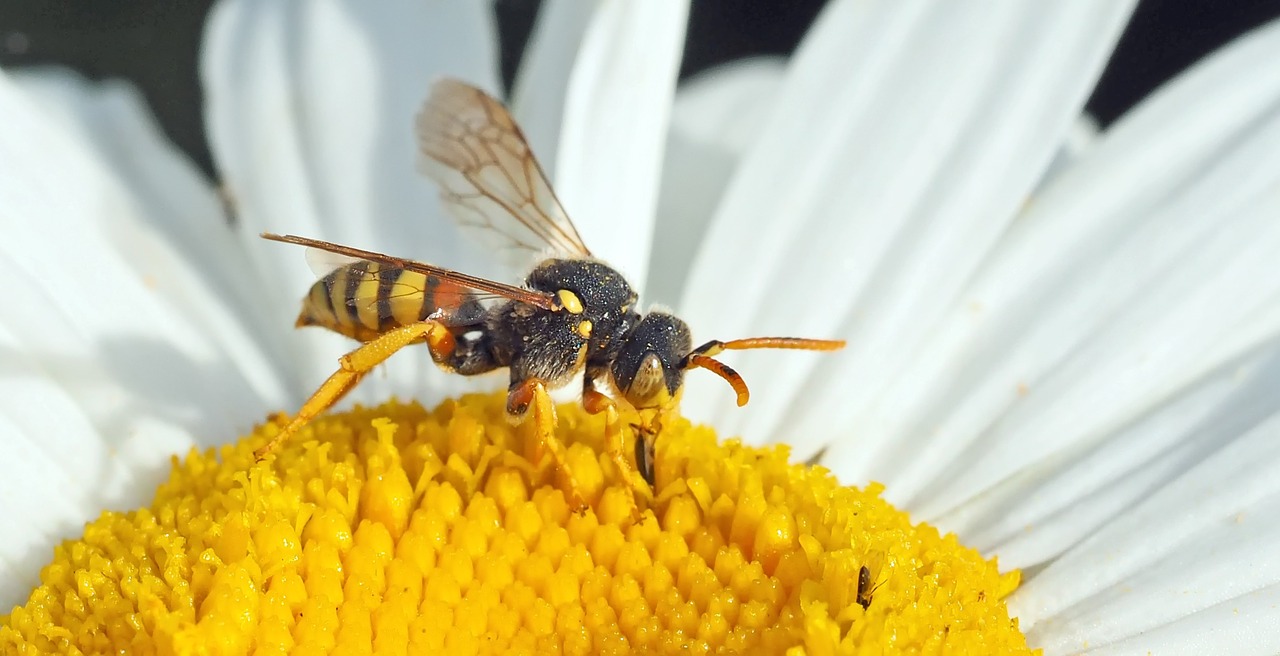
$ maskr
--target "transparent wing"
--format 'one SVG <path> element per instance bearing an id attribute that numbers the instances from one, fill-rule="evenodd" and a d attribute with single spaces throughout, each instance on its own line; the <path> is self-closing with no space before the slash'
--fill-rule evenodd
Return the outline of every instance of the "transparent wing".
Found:
<path id="1" fill-rule="evenodd" d="M 305 251 L 305 258 L 310 269 L 317 278 L 321 278 L 338 269 L 363 261 L 359 258 L 341 255 L 317 247 L 308 247 Z"/>
<path id="2" fill-rule="evenodd" d="M 478 89 L 455 79 L 437 81 L 416 121 L 423 171 L 439 185 L 442 203 L 457 222 L 480 240 L 484 247 L 512 265 L 520 266 L 550 254 L 562 256 L 588 256 L 592 255 L 561 206 L 518 126 L 500 102 Z"/>

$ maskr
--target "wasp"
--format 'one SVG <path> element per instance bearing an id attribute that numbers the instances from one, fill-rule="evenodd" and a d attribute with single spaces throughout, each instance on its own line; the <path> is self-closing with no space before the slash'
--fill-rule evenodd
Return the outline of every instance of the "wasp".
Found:
<path id="1" fill-rule="evenodd" d="M 590 413 L 605 413 L 607 454 L 635 489 L 651 491 L 656 482 L 654 446 L 664 417 L 678 405 L 685 371 L 701 367 L 716 374 L 733 386 L 740 406 L 748 403 L 748 388 L 739 374 L 713 357 L 726 350 L 768 348 L 827 351 L 842 348 L 844 341 L 775 337 L 708 342 L 694 348 L 687 323 L 665 311 L 638 312 L 636 292 L 619 272 L 593 256 L 565 212 L 517 124 L 499 101 L 460 80 L 444 79 L 435 83 L 415 123 L 424 172 L 439 185 L 441 202 L 458 224 L 485 239 L 490 250 L 538 262 L 519 287 L 420 262 L 304 237 L 265 233 L 264 238 L 308 247 L 323 258 L 336 256 L 341 262 L 313 285 L 303 302 L 296 326 L 321 326 L 363 343 L 339 359 L 339 369 L 324 381 L 273 440 L 254 453 L 260 459 L 338 401 L 375 367 L 405 346 L 424 342 L 436 364 L 445 370 L 470 377 L 506 367 L 510 374 L 506 410 L 518 422 L 531 415 L 537 437 L 566 481 L 570 498 L 578 508 L 585 506 L 555 431 L 555 413 L 548 390 L 565 386 L 582 374 L 582 403 Z M 618 404 L 629 406 L 638 413 L 634 467 L 625 456 Z"/>

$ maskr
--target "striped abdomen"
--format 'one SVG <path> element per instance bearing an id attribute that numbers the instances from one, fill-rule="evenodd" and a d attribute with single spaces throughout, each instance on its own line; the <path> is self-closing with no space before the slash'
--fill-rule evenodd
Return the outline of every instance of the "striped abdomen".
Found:
<path id="1" fill-rule="evenodd" d="M 482 308 L 469 290 L 454 283 L 420 273 L 367 261 L 359 261 L 336 269 L 315 283 L 304 300 L 296 326 L 321 326 L 363 342 L 370 341 L 386 331 L 423 320 L 434 314 L 443 313 L 445 322 L 451 325 L 467 325 L 479 321 Z"/>

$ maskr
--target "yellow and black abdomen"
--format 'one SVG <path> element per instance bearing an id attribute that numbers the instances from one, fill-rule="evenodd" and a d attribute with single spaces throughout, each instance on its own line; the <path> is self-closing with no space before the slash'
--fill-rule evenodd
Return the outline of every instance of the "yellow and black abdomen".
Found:
<path id="1" fill-rule="evenodd" d="M 468 323 L 479 319 L 480 308 L 470 291 L 451 282 L 417 272 L 369 261 L 360 261 L 338 268 L 318 280 L 304 299 L 296 326 L 321 326 L 362 342 L 367 342 L 392 329 L 424 320 L 433 315 L 452 325 Z"/>

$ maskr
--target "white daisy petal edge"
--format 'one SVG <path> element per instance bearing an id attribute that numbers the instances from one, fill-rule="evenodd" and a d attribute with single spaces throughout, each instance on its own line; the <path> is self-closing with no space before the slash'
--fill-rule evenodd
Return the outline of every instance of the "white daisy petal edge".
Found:
<path id="1" fill-rule="evenodd" d="M 979 265 L 1058 150 L 1129 13 L 1129 4 L 1099 0 L 1075 3 L 1018 3 L 920 5 L 886 2 L 834 2 L 826 8 L 796 54 L 770 124 L 737 172 L 695 262 L 681 308 L 704 337 L 731 338 L 754 333 L 849 338 L 849 347 L 839 354 L 745 353 L 734 355 L 734 366 L 748 379 L 770 381 L 747 408 L 734 408 L 729 394 L 691 377 L 686 405 L 691 413 L 752 441 L 787 439 L 802 459 L 845 436 L 854 416 L 867 409 Z"/>
<path id="2" fill-rule="evenodd" d="M 104 507 L 135 507 L 144 501 L 167 470 L 170 454 L 219 441 L 245 428 L 278 401 L 282 388 L 249 330 L 230 319 L 252 290 L 237 287 L 233 278 L 212 281 L 184 252 L 191 246 L 177 232 L 206 232 L 226 224 L 214 193 L 202 185 L 194 168 L 157 132 L 137 95 L 121 84 L 90 85 L 67 73 L 10 75 L 0 71 L 0 162 L 7 162 L 0 177 L 0 221 L 6 237 L 0 244 L 0 263 L 10 277 L 8 311 L 0 315 L 0 344 L 7 370 L 0 378 L 0 439 L 8 454 L 0 466 L 0 512 L 7 524 L 0 547 L 0 603 L 18 603 L 29 590 L 55 542 L 75 534 Z M 205 259 L 235 258 L 225 234 L 205 240 Z M 131 158 L 120 159 L 111 138 L 129 144 Z M 191 227 L 168 232 L 166 222 L 188 223 Z M 101 131 L 114 136 L 84 139 Z M 202 390 L 196 397 L 175 390 Z"/>
<path id="3" fill-rule="evenodd" d="M 1061 173 L 1066 170 L 1089 150 L 1100 138 L 1101 130 L 1096 119 L 1090 115 L 1086 114 L 1077 118 L 1072 128 L 1061 145 L 1059 150 L 1052 159 L 1049 166 L 1041 180 L 1036 187 L 1036 194 Z"/>
<path id="4" fill-rule="evenodd" d="M 588 25 L 568 83 L 555 174 L 556 193 L 573 219 L 586 244 L 639 287 L 646 279 L 669 118 L 683 44 L 688 12 L 688 1 L 634 2 L 607 0 L 601 3 Z"/>
<path id="5" fill-rule="evenodd" d="M 418 175 L 413 120 L 432 81 L 443 75 L 457 76 L 495 92 L 497 87 L 496 33 L 490 8 L 483 3 L 368 3 L 351 0 L 318 0 L 311 2 L 225 0 L 216 5 L 206 28 L 202 67 L 210 141 L 220 171 L 236 203 L 245 244 L 272 296 L 269 315 L 275 325 L 290 327 L 300 299 L 314 280 L 299 249 L 262 241 L 255 236 L 262 231 L 300 234 L 423 260 L 483 274 L 489 272 L 443 215 L 434 189 Z M 425 352 L 395 358 L 353 394 L 353 401 L 386 398 L 389 387 L 400 394 L 434 397 L 465 387 L 454 377 L 437 376 Z M 291 335 L 294 369 L 307 388 L 331 372 L 337 357 L 351 348 L 345 339 L 316 329 Z M 421 252 L 404 252 L 403 244 L 417 244 Z"/>

